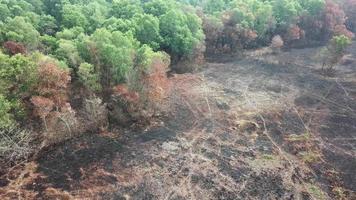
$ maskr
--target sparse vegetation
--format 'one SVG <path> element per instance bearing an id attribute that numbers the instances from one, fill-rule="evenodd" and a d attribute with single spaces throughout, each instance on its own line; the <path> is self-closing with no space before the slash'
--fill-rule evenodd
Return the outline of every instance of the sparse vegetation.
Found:
<path id="1" fill-rule="evenodd" d="M 325 68 L 329 73 L 333 68 L 333 67 L 341 61 L 345 54 L 348 46 L 351 44 L 351 39 L 344 35 L 339 35 L 341 36 L 334 36 L 330 41 L 326 48 L 322 49 L 320 54 L 321 54 L 323 61 L 322 65 L 324 70 Z"/>

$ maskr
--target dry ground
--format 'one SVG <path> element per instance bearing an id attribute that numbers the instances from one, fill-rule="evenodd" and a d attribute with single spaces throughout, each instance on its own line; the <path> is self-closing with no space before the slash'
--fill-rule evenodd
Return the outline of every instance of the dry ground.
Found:
<path id="1" fill-rule="evenodd" d="M 171 78 L 174 84 L 172 97 L 170 98 L 171 116 L 157 122 L 144 131 L 115 131 L 93 135 L 87 135 L 67 142 L 43 154 L 38 160 L 17 166 L 0 178 L 0 199 L 165 199 L 169 200 L 198 199 L 352 199 L 356 198 L 356 45 L 354 45 L 348 58 L 343 65 L 338 66 L 333 77 L 326 77 L 322 75 L 314 58 L 319 49 L 294 50 L 276 55 L 271 55 L 262 50 L 247 53 L 243 59 L 231 57 L 207 63 L 202 72 L 192 75 L 178 75 Z"/>

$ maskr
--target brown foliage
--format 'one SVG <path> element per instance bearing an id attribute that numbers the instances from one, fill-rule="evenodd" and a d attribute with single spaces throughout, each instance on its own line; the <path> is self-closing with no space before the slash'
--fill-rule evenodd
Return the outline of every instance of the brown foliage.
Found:
<path id="1" fill-rule="evenodd" d="M 154 104 L 160 104 L 162 101 L 166 96 L 169 91 L 170 87 L 169 81 L 167 77 L 168 64 L 159 59 L 155 59 L 153 62 L 150 72 L 148 72 L 144 78 L 144 82 L 146 89 L 145 88 L 148 101 Z"/>
<path id="2" fill-rule="evenodd" d="M 22 54 L 26 54 L 27 51 L 25 46 L 23 44 L 12 41 L 8 41 L 4 43 L 3 46 L 6 52 L 11 55 Z"/>
<path id="3" fill-rule="evenodd" d="M 45 119 L 50 113 L 53 110 L 54 106 L 54 102 L 51 100 L 47 98 L 39 96 L 35 96 L 31 98 L 31 101 L 35 108 L 34 110 L 35 114 L 36 115 L 43 119 Z"/>
<path id="4" fill-rule="evenodd" d="M 42 96 L 47 98 L 53 101 L 55 107 L 60 108 L 66 104 L 68 98 L 67 96 L 67 92 L 68 86 L 71 80 L 70 73 L 66 70 L 60 69 L 55 63 L 49 62 L 45 62 L 41 63 L 38 69 L 38 83 L 36 91 Z"/>
<path id="5" fill-rule="evenodd" d="M 130 91 L 127 86 L 128 85 L 123 84 L 119 84 L 121 85 L 118 85 L 113 88 L 113 92 L 114 96 L 118 96 L 119 97 L 126 103 L 136 103 L 138 102 L 140 97 L 138 93 L 134 91 Z"/>
<path id="6" fill-rule="evenodd" d="M 277 35 L 272 38 L 271 47 L 274 49 L 279 49 L 283 47 L 284 46 L 284 42 L 281 36 L 279 35 Z"/>
<path id="7" fill-rule="evenodd" d="M 344 11 L 339 4 L 331 0 L 327 0 L 325 4 L 324 10 L 317 16 L 302 16 L 299 25 L 306 33 L 305 35 L 309 40 L 313 40 L 326 42 L 331 38 L 336 35 L 344 35 L 350 38 L 350 39 L 354 37 L 354 34 L 347 29 L 346 25 L 345 25 L 347 21 L 347 17 Z"/>
<path id="8" fill-rule="evenodd" d="M 303 30 L 297 25 L 292 25 L 287 31 L 287 33 L 285 37 L 287 41 L 291 41 L 298 40 L 304 37 L 304 33 L 305 34 Z"/>
<path id="9" fill-rule="evenodd" d="M 350 38 L 352 38 L 354 35 L 346 28 L 345 24 L 347 19 L 345 14 L 342 8 L 336 3 L 330 0 L 327 0 L 326 2 L 324 14 L 324 28 L 333 35 L 344 35 Z"/>

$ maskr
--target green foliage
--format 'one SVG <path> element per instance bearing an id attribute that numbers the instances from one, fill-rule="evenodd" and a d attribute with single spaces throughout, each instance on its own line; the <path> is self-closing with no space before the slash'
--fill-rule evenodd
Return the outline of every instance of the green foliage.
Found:
<path id="1" fill-rule="evenodd" d="M 175 4 L 175 2 L 171 0 L 150 0 L 152 1 L 147 1 L 143 6 L 144 12 L 158 17 L 165 14 L 170 10 L 174 8 Z"/>
<path id="2" fill-rule="evenodd" d="M 93 65 L 88 63 L 83 63 L 79 66 L 78 75 L 79 77 L 81 82 L 89 89 L 95 92 L 99 91 L 101 90 L 100 79 L 99 74 L 95 72 L 95 69 Z"/>
<path id="3" fill-rule="evenodd" d="M 0 5 L 0 21 L 5 21 L 7 17 L 10 17 L 11 15 L 11 13 L 7 5 L 2 3 Z"/>
<path id="4" fill-rule="evenodd" d="M 12 57 L 0 53 L 0 87 L 1 103 L 3 107 L 0 112 L 2 117 L 3 117 L 4 123 L 8 124 L 10 122 L 16 117 L 17 118 L 23 117 L 24 111 L 22 104 L 21 99 L 28 97 L 31 93 L 32 89 L 36 82 L 36 64 L 29 58 L 22 55 L 18 54 Z"/>
<path id="5" fill-rule="evenodd" d="M 77 47 L 75 41 L 71 40 L 60 39 L 58 42 L 58 47 L 55 53 L 55 54 L 57 58 L 66 62 L 66 64 L 73 68 L 77 68 L 80 64 L 82 61 L 82 60 L 77 49 Z"/>
<path id="6" fill-rule="evenodd" d="M 325 0 L 301 0 L 299 1 L 301 6 L 309 15 L 314 16 L 315 16 L 322 12 L 325 5 Z"/>
<path id="7" fill-rule="evenodd" d="M 147 44 L 152 48 L 156 50 L 160 47 L 161 37 L 160 35 L 159 20 L 157 17 L 152 16 L 152 15 L 145 14 L 140 16 L 139 16 L 136 21 L 136 31 L 135 35 L 138 41 L 139 41 L 144 44 Z"/>
<path id="8" fill-rule="evenodd" d="M 143 9 L 142 8 L 140 5 L 140 1 L 138 0 L 113 0 L 112 5 L 111 15 L 118 18 L 129 19 L 133 17 L 134 15 L 143 13 Z"/>
<path id="9" fill-rule="evenodd" d="M 54 52 L 58 47 L 58 42 L 56 38 L 49 35 L 42 35 L 44 36 L 40 36 L 40 40 L 42 44 L 44 49 L 43 51 L 46 52 Z"/>
<path id="10" fill-rule="evenodd" d="M 109 9 L 108 3 L 104 0 L 99 0 L 95 1 L 90 1 L 90 3 L 86 5 L 83 6 L 83 13 L 85 16 L 88 22 L 87 26 L 86 27 L 87 32 L 92 33 L 97 29 L 100 28 L 108 17 Z"/>
<path id="11" fill-rule="evenodd" d="M 336 54 L 340 54 L 344 53 L 346 49 L 351 43 L 351 39 L 344 35 L 339 35 L 341 36 L 334 36 L 332 39 L 330 44 L 334 50 L 333 50 Z"/>
<path id="12" fill-rule="evenodd" d="M 204 11 L 209 14 L 216 14 L 224 10 L 226 5 L 225 1 L 223 0 L 208 0 L 204 2 L 203 7 Z"/>
<path id="13" fill-rule="evenodd" d="M 295 23 L 297 19 L 300 15 L 302 11 L 302 6 L 301 6 L 299 1 L 297 0 L 273 0 L 272 2 L 274 15 L 276 19 L 278 24 L 283 26 L 286 25 Z"/>
<path id="14" fill-rule="evenodd" d="M 0 54 L 0 93 L 4 94 L 8 97 L 12 99 L 21 98 L 25 93 L 30 91 L 32 87 L 35 82 L 35 74 L 36 64 L 29 58 L 22 55 L 18 54 L 14 56 L 10 57 L 1 53 Z"/>
<path id="15" fill-rule="evenodd" d="M 135 41 L 132 35 L 124 34 L 118 31 L 111 32 L 105 29 L 98 29 L 91 36 L 83 38 L 83 41 L 79 45 L 80 52 L 83 58 L 90 63 L 94 64 L 98 69 L 95 73 L 99 73 L 102 80 L 102 85 L 108 87 L 118 83 L 124 82 L 126 74 L 133 66 L 133 57 L 135 49 L 138 45 L 137 41 Z"/>
<path id="16" fill-rule="evenodd" d="M 344 35 L 339 35 L 341 36 L 334 36 L 330 41 L 327 47 L 323 49 L 322 49 L 320 53 L 322 58 L 323 64 L 323 68 L 327 66 L 329 71 L 330 70 L 337 64 L 338 64 L 343 57 L 347 49 L 347 48 L 351 43 L 351 39 Z"/>
<path id="17" fill-rule="evenodd" d="M 39 43 L 39 37 L 40 35 L 33 25 L 27 22 L 26 21 L 24 17 L 20 17 L 16 16 L 18 17 L 12 18 L 13 19 L 8 18 L 3 26 L 0 30 L 2 35 L 3 40 L 9 40 L 19 42 L 25 44 L 27 48 L 32 49 L 34 49 L 38 47 Z"/>
<path id="18" fill-rule="evenodd" d="M 275 23 L 273 15 L 273 8 L 271 4 L 267 2 L 263 2 L 258 0 L 235 0 L 229 5 L 233 8 L 232 15 L 230 20 L 232 24 L 238 24 L 243 27 L 249 29 L 253 30 L 257 32 L 259 36 L 263 36 Z"/>
<path id="19" fill-rule="evenodd" d="M 103 27 L 110 31 L 119 31 L 125 33 L 129 32 L 134 33 L 135 31 L 136 25 L 134 20 L 124 19 L 113 17 L 111 17 L 104 22 Z"/>
<path id="20" fill-rule="evenodd" d="M 73 5 L 67 4 L 63 6 L 62 15 L 62 26 L 66 28 L 81 27 L 85 28 L 88 22 L 84 14 L 82 13 L 82 9 L 80 6 L 76 5 Z"/>
<path id="21" fill-rule="evenodd" d="M 192 52 L 194 46 L 201 42 L 204 37 L 202 30 L 202 23 L 200 19 L 197 15 L 190 13 L 185 13 L 182 11 L 176 10 L 172 10 L 160 17 L 160 29 L 161 35 L 163 39 L 163 49 L 167 50 L 167 51 L 175 56 L 181 57 L 188 54 Z"/>
<path id="22" fill-rule="evenodd" d="M 11 107 L 12 107 L 10 102 L 1 94 L 0 95 L 0 129 L 8 126 L 12 124 L 14 120 L 13 121 L 13 117 L 10 113 Z"/>
<path id="23" fill-rule="evenodd" d="M 56 22 L 55 18 L 53 16 L 47 15 L 41 15 L 40 18 L 37 30 L 42 34 L 54 35 L 58 28 Z"/>

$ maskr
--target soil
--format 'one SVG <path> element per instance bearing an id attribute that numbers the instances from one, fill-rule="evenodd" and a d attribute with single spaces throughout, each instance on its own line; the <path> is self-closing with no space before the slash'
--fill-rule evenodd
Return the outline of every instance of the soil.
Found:
<path id="1" fill-rule="evenodd" d="M 109 133 L 88 134 L 61 144 L 42 154 L 37 160 L 16 166 L 0 177 L 0 199 L 165 199 L 169 200 L 202 199 L 356 199 L 356 43 L 350 50 L 347 62 L 336 67 L 333 77 L 324 76 L 320 70 L 320 65 L 314 60 L 319 48 L 301 49 L 293 50 L 274 55 L 263 49 L 246 53 L 243 58 L 223 58 L 208 62 L 201 72 L 194 74 L 176 75 L 171 78 L 173 85 L 172 95 L 167 101 L 170 105 L 170 116 L 141 131 L 113 130 Z"/>

